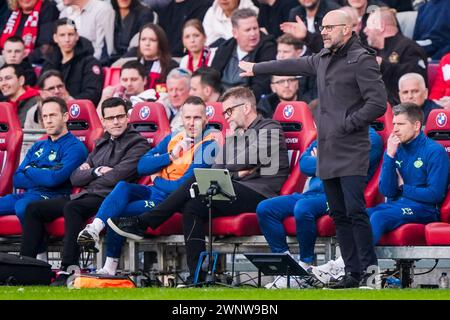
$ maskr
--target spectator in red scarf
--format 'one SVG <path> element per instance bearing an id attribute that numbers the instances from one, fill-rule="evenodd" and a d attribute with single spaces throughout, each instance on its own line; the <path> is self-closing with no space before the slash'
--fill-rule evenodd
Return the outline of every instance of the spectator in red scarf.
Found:
<path id="1" fill-rule="evenodd" d="M 22 126 L 23 127 L 28 113 L 30 109 L 34 112 L 37 110 L 32 108 L 37 102 L 39 98 L 39 91 L 31 87 L 25 86 L 25 73 L 20 65 L 12 64 L 7 64 L 0 68 L 0 89 L 6 101 L 11 103 L 15 107 Z"/>
<path id="2" fill-rule="evenodd" d="M 201 22 L 197 19 L 191 19 L 186 22 L 183 27 L 182 35 L 182 39 L 183 45 L 187 53 L 180 61 L 180 67 L 189 71 L 193 72 L 202 67 L 210 66 L 214 55 L 215 49 L 212 50 L 205 45 L 206 41 L 206 34 Z"/>
<path id="3" fill-rule="evenodd" d="M 38 64 L 42 63 L 44 56 L 51 50 L 52 36 L 52 28 L 53 22 L 57 20 L 59 16 L 59 11 L 55 3 L 51 0 L 17 0 L 18 8 L 11 13 L 0 38 L 0 48 L 2 50 L 7 39 L 15 35 L 21 36 L 25 44 L 25 50 L 29 57 L 31 63 Z"/>
<path id="4" fill-rule="evenodd" d="M 178 66 L 178 63 L 172 59 L 166 34 L 160 26 L 152 23 L 148 23 L 142 27 L 139 33 L 139 43 L 137 48 L 133 48 L 123 57 L 137 57 L 138 59 L 144 66 L 148 75 L 148 84 L 146 89 L 155 89 L 158 93 L 167 92 L 166 86 L 165 84 L 167 75 L 170 71 Z M 119 65 L 125 61 L 121 59 L 116 65 Z"/>

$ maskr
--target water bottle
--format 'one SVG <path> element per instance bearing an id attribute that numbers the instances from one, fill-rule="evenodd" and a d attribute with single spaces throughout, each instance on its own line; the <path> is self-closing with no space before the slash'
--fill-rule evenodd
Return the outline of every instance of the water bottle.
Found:
<path id="1" fill-rule="evenodd" d="M 439 287 L 441 289 L 448 289 L 449 287 L 449 279 L 446 272 L 443 272 L 438 281 Z"/>

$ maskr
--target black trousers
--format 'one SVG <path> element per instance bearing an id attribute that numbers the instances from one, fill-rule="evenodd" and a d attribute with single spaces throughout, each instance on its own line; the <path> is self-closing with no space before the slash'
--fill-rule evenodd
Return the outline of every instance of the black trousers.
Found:
<path id="1" fill-rule="evenodd" d="M 356 274 L 360 274 L 365 271 L 371 265 L 377 265 L 377 258 L 374 249 L 372 231 L 369 218 L 365 208 L 364 191 L 366 183 L 366 177 L 362 176 L 348 176 L 323 180 L 324 187 L 330 210 L 330 214 L 336 227 L 336 233 L 345 267 L 346 272 L 350 272 Z"/>
<path id="2" fill-rule="evenodd" d="M 60 217 L 64 216 L 65 221 L 64 244 L 64 248 L 61 266 L 63 270 L 72 265 L 79 265 L 79 247 L 77 243 L 77 238 L 87 219 L 96 214 L 104 198 L 96 195 L 84 195 L 72 201 L 69 197 L 64 197 L 34 202 L 28 205 L 25 215 L 21 248 L 21 255 L 33 257 L 36 257 L 41 243 L 46 236 L 45 224 L 51 222 Z"/>
<path id="3" fill-rule="evenodd" d="M 177 212 L 181 212 L 183 219 L 183 230 L 186 247 L 188 268 L 192 276 L 194 275 L 197 263 L 201 252 L 205 250 L 205 225 L 208 221 L 208 211 L 207 204 L 199 197 L 192 199 L 189 192 L 192 183 L 196 181 L 194 176 L 181 186 L 164 201 L 157 206 L 151 211 L 139 216 L 139 220 L 142 227 L 150 227 L 154 229 L 158 227 L 172 215 Z M 242 185 L 237 182 L 233 182 L 233 186 L 238 199 L 231 203 L 224 201 L 213 201 L 212 210 L 212 216 L 215 217 L 236 215 L 246 212 L 255 212 L 258 204 L 267 198 L 260 194 Z"/>

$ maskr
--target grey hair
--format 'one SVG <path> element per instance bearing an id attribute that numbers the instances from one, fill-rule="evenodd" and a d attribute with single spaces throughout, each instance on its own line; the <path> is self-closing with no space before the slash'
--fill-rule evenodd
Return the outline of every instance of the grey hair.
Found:
<path id="1" fill-rule="evenodd" d="M 258 18 L 257 17 L 257 13 L 253 10 L 249 8 L 244 8 L 240 9 L 234 10 L 231 16 L 231 19 L 232 27 L 237 29 L 239 20 L 246 19 L 252 17 Z"/>
<path id="2" fill-rule="evenodd" d="M 426 85 L 423 76 L 418 73 L 407 73 L 400 77 L 400 78 L 398 82 L 398 88 L 400 89 L 402 83 L 407 80 L 413 79 L 417 80 L 422 88 L 422 89 L 426 89 Z"/>
<path id="3" fill-rule="evenodd" d="M 166 82 L 167 82 L 171 79 L 184 79 L 187 87 L 190 87 L 191 72 L 188 70 L 181 68 L 174 68 L 176 69 L 172 69 L 167 76 Z"/>

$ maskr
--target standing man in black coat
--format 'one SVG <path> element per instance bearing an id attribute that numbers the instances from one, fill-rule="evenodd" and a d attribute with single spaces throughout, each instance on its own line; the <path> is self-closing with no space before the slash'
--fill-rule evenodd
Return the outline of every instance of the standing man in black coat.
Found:
<path id="1" fill-rule="evenodd" d="M 366 284 L 370 274 L 367 271 L 369 266 L 377 265 L 377 259 L 372 242 L 372 232 L 364 201 L 365 180 L 368 173 L 370 144 L 368 130 L 370 123 L 385 113 L 387 98 L 379 67 L 376 61 L 374 53 L 363 47 L 358 38 L 352 31 L 352 22 L 348 14 L 340 10 L 335 10 L 328 13 L 324 18 L 320 28 L 325 48 L 315 55 L 294 59 L 268 62 L 256 64 L 241 62 L 242 76 L 250 76 L 264 74 L 289 75 L 309 75 L 317 77 L 319 105 L 313 110 L 318 132 L 318 158 L 317 175 L 323 180 L 331 216 L 336 226 L 336 232 L 345 266 L 346 275 L 332 288 L 351 288 Z"/>
<path id="2" fill-rule="evenodd" d="M 220 45 L 216 52 L 211 66 L 221 73 L 222 84 L 225 90 L 229 89 L 236 86 L 246 86 L 251 88 L 258 102 L 262 94 L 271 92 L 270 85 L 270 75 L 263 75 L 248 79 L 239 77 L 239 69 L 238 65 L 239 61 L 260 62 L 275 59 L 277 50 L 274 37 L 263 34 L 259 29 L 256 12 L 249 8 L 239 9 L 234 11 L 231 17 L 233 37 Z"/>
<path id="3" fill-rule="evenodd" d="M 104 77 L 100 62 L 93 56 L 94 49 L 90 41 L 84 38 L 79 36 L 74 22 L 67 18 L 61 18 L 56 23 L 53 38 L 58 47 L 53 54 L 43 65 L 42 73 L 48 70 L 53 69 L 61 72 L 67 89 L 71 96 L 75 99 L 87 99 L 92 101 L 94 105 L 98 104 L 100 100 L 103 87 L 103 83 Z"/>

